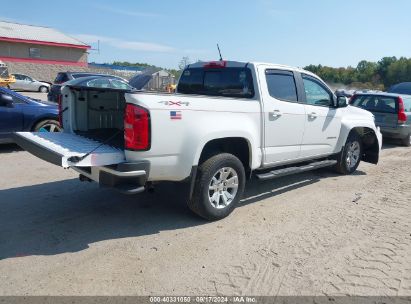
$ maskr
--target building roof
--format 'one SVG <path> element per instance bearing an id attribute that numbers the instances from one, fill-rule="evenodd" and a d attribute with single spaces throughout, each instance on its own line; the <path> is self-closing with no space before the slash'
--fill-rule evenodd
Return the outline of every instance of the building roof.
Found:
<path id="1" fill-rule="evenodd" d="M 40 26 L 36 26 L 2 21 L 0 21 L 0 41 L 5 41 L 38 44 L 60 46 L 80 48 L 90 48 L 88 45 L 78 40 L 59 31 L 52 28 Z"/>

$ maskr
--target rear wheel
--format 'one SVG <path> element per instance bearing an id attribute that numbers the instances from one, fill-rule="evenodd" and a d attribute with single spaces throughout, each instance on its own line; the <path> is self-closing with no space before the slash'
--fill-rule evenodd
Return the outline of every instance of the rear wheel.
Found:
<path id="1" fill-rule="evenodd" d="M 46 86 L 42 86 L 39 88 L 39 92 L 43 93 L 47 93 L 49 90 Z"/>
<path id="2" fill-rule="evenodd" d="M 345 175 L 353 173 L 358 168 L 361 158 L 362 152 L 361 137 L 356 133 L 351 133 L 349 136 L 343 149 L 339 155 L 337 160 L 336 171 L 340 173 Z"/>
<path id="3" fill-rule="evenodd" d="M 54 120 L 45 120 L 40 122 L 34 127 L 34 131 L 37 132 L 60 132 L 61 130 L 61 128 L 58 121 Z"/>
<path id="4" fill-rule="evenodd" d="M 411 146 L 411 135 L 410 133 L 407 137 L 401 140 L 403 145 L 409 147 Z"/>
<path id="5" fill-rule="evenodd" d="M 199 166 L 194 190 L 194 194 L 188 205 L 190 209 L 198 215 L 208 220 L 219 220 L 229 215 L 235 208 L 242 196 L 245 184 L 245 172 L 244 167 L 240 160 L 232 154 L 222 153 L 211 157 Z"/>

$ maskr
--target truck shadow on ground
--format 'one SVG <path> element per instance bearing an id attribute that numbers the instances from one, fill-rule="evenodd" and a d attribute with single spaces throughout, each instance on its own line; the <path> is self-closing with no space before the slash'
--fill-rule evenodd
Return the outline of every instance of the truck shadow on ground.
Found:
<path id="1" fill-rule="evenodd" d="M 174 184 L 170 183 L 159 185 L 154 194 L 146 193 L 135 196 L 125 196 L 109 189 L 99 189 L 96 184 L 81 183 L 76 179 L 71 179 L 42 184 L 4 190 L 0 190 L 0 260 L 10 258 L 34 255 L 54 255 L 64 253 L 81 251 L 88 248 L 91 243 L 107 240 L 156 234 L 161 231 L 182 229 L 209 223 L 193 215 L 185 205 L 188 195 L 188 186 L 183 184 Z M 261 182 L 254 179 L 248 183 L 244 197 L 239 207 L 249 204 L 318 182 L 323 178 L 331 178 L 337 175 L 328 170 L 324 169 L 308 173 L 281 178 L 274 180 Z M 362 171 L 357 171 L 356 175 L 364 175 Z"/>
<path id="2" fill-rule="evenodd" d="M 23 151 L 18 145 L 14 144 L 0 144 L 0 154 L 7 153 L 11 153 L 16 152 Z"/>

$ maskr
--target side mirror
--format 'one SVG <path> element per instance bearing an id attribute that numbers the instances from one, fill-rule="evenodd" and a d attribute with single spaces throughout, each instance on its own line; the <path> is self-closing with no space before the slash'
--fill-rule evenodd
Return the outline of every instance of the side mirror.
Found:
<path id="1" fill-rule="evenodd" d="M 0 93 L 0 106 L 7 107 L 11 107 L 13 103 L 13 101 L 12 97 L 6 94 L 2 93 Z"/>
<path id="2" fill-rule="evenodd" d="M 347 97 L 343 96 L 338 96 L 335 98 L 333 98 L 333 106 L 336 108 L 340 108 L 348 106 L 348 101 Z"/>

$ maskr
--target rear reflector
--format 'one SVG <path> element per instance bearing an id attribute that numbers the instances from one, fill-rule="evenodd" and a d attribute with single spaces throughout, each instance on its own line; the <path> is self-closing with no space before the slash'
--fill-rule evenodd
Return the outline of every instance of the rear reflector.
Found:
<path id="1" fill-rule="evenodd" d="M 214 61 L 206 63 L 202 66 L 205 68 L 225 68 L 227 64 L 227 62 L 225 61 Z"/>
<path id="2" fill-rule="evenodd" d="M 407 116 L 405 112 L 404 103 L 402 98 L 400 97 L 398 97 L 398 109 L 399 107 L 398 114 L 398 124 L 404 124 L 407 120 Z"/>
<path id="3" fill-rule="evenodd" d="M 150 149 L 151 144 L 150 115 L 148 110 L 142 107 L 132 104 L 127 104 L 125 110 L 124 125 L 124 129 L 125 149 L 133 150 L 138 151 L 146 151 Z"/>

